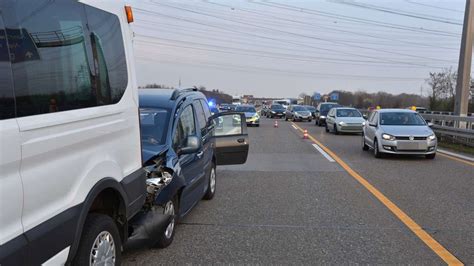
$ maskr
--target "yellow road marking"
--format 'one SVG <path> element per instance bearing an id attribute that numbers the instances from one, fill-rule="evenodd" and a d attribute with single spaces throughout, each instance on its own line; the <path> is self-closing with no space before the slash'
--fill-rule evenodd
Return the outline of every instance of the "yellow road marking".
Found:
<path id="1" fill-rule="evenodd" d="M 469 162 L 471 161 L 464 160 L 460 158 L 455 157 L 447 154 L 441 153 L 443 152 L 438 152 L 437 154 L 448 158 L 453 160 L 467 164 L 471 166 L 474 166 L 474 162 Z"/>
<path id="2" fill-rule="evenodd" d="M 395 204 L 365 179 L 351 168 L 338 156 L 328 148 L 312 136 L 313 135 L 308 134 L 310 140 L 314 142 L 327 153 L 347 172 L 362 185 L 384 205 L 402 222 L 416 235 L 433 251 L 449 265 L 465 265 L 453 255 L 445 248 L 425 231 L 410 217 Z M 292 123 L 294 125 L 303 133 L 303 129 L 296 124 Z"/>

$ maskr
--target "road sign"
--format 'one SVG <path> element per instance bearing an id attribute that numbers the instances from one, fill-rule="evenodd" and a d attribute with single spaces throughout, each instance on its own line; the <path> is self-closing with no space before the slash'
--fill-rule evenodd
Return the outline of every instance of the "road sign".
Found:
<path id="1" fill-rule="evenodd" d="M 40 60 L 39 52 L 30 35 L 26 29 L 8 29 L 4 30 L 0 30 L 0 49 L 7 49 L 5 37 L 5 33 L 6 31 L 8 42 L 8 47 L 10 50 L 10 59 L 12 63 L 17 63 L 25 61 Z M 9 58 L 0 58 L 0 61 L 7 61 Z"/>
<path id="2" fill-rule="evenodd" d="M 334 92 L 330 94 L 330 99 L 333 101 L 338 101 L 339 99 L 339 93 L 335 92 Z"/>
<path id="3" fill-rule="evenodd" d="M 321 99 L 321 94 L 319 93 L 314 93 L 313 96 L 313 100 L 318 101 L 322 100 Z"/>

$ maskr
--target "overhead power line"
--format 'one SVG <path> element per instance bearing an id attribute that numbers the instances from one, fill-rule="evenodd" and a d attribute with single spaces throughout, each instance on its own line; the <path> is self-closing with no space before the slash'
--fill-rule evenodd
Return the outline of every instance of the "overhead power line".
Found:
<path id="1" fill-rule="evenodd" d="M 417 77 L 404 77 L 382 76 L 351 75 L 347 74 L 337 74 L 314 72 L 309 72 L 289 70 L 259 67 L 244 65 L 223 64 L 215 63 L 192 61 L 194 62 L 188 62 L 181 60 L 157 60 L 147 57 L 137 57 L 142 60 L 149 61 L 160 64 L 174 64 L 190 65 L 195 66 L 200 68 L 207 67 L 218 69 L 223 69 L 253 73 L 258 72 L 277 73 L 284 74 L 288 76 L 300 76 L 313 77 L 333 79 L 336 78 L 345 78 L 367 80 L 396 81 L 409 81 L 422 80 L 425 78 Z"/>
<path id="2" fill-rule="evenodd" d="M 380 66 L 395 67 L 400 67 L 406 65 L 402 67 L 419 68 L 440 68 L 442 67 L 428 66 L 426 65 L 422 67 L 418 66 L 405 66 L 409 63 L 399 63 L 399 64 L 365 60 L 357 60 L 341 58 L 327 57 L 319 57 L 304 55 L 281 53 L 270 52 L 259 50 L 238 48 L 207 44 L 173 39 L 159 38 L 153 36 L 141 35 L 142 34 L 136 36 L 160 40 L 158 41 L 149 41 L 138 39 L 136 41 L 141 42 L 172 47 L 186 48 L 189 49 L 207 51 L 222 53 L 227 54 L 242 55 L 266 58 L 279 59 L 293 61 L 307 62 L 318 63 L 322 62 L 333 63 L 341 63 L 347 65 L 366 65 L 371 64 Z M 164 41 L 169 43 L 162 42 Z"/>
<path id="3" fill-rule="evenodd" d="M 197 14 L 214 18 L 226 21 L 230 21 L 232 22 L 250 26 L 284 34 L 315 40 L 326 42 L 333 44 L 338 44 L 354 48 L 354 47 L 371 51 L 376 51 L 391 54 L 393 54 L 422 59 L 443 61 L 445 62 L 456 63 L 453 61 L 440 59 L 438 58 L 430 58 L 428 57 L 409 54 L 392 51 L 371 47 L 364 46 L 360 45 L 356 45 L 352 43 L 348 43 L 343 41 L 336 41 L 328 39 L 315 36 L 308 35 L 276 29 L 255 24 L 223 17 L 207 13 L 197 11 L 185 8 L 178 7 L 162 3 L 156 3 L 156 4 L 179 10 L 186 11 L 190 13 Z"/>
<path id="4" fill-rule="evenodd" d="M 422 3 L 410 0 L 404 0 L 407 2 L 411 4 L 427 7 L 440 10 L 446 11 L 450 11 L 460 13 L 464 13 L 464 10 L 454 9 L 442 7 L 437 6 L 424 3 Z"/>
<path id="5" fill-rule="evenodd" d="M 460 36 L 460 34 L 444 31 L 419 27 L 415 27 L 398 24 L 383 22 L 374 20 L 343 15 L 340 14 L 322 11 L 285 4 L 271 2 L 269 1 L 265 2 L 253 1 L 249 3 L 281 9 L 298 13 L 302 13 L 309 14 L 336 19 L 344 21 L 348 21 L 357 23 L 370 25 L 380 27 L 395 29 L 414 32 L 437 35 L 437 36 L 442 35 Z"/>
<path id="6" fill-rule="evenodd" d="M 289 18 L 285 18 L 277 16 L 272 15 L 268 13 L 264 13 L 254 10 L 243 8 L 217 3 L 210 1 L 206 1 L 206 3 L 228 8 L 232 8 L 253 14 L 256 14 L 262 16 L 284 21 L 295 23 L 302 25 L 306 25 L 316 27 L 316 29 L 326 29 L 330 30 L 334 32 L 340 32 L 347 33 L 358 36 L 362 36 L 398 42 L 401 43 L 415 45 L 415 46 L 432 47 L 449 50 L 458 50 L 457 48 L 451 47 L 445 47 L 437 45 L 433 45 L 428 43 L 421 43 L 402 40 L 395 38 L 391 38 L 378 35 L 364 33 L 341 29 L 340 28 L 321 25 L 302 21 Z"/>
<path id="7" fill-rule="evenodd" d="M 394 63 L 404 63 L 408 65 L 423 66 L 427 65 L 416 63 L 408 63 L 403 61 L 387 59 L 369 55 L 363 55 L 355 53 L 342 51 L 330 48 L 311 45 L 305 42 L 299 42 L 284 40 L 272 37 L 265 36 L 246 31 L 240 31 L 223 26 L 212 23 L 207 23 L 200 21 L 193 20 L 186 17 L 180 17 L 172 16 L 153 11 L 146 10 L 138 8 L 135 8 L 135 10 L 155 16 L 157 15 L 178 20 L 182 22 L 184 21 L 189 23 L 203 25 L 208 27 L 222 29 L 231 32 L 235 32 L 246 35 L 250 36 L 264 39 L 277 41 L 283 43 L 288 43 L 293 44 L 299 46 L 312 48 L 324 51 L 336 52 L 342 55 L 347 55 L 378 60 L 385 62 Z"/>
<path id="8" fill-rule="evenodd" d="M 398 10 L 396 9 L 392 9 L 380 6 L 363 3 L 352 1 L 342 1 L 334 1 L 333 2 L 360 8 L 365 9 L 386 13 L 418 19 L 429 21 L 437 22 L 446 24 L 457 25 L 463 25 L 463 23 L 450 20 L 445 18 L 435 17 L 431 17 L 417 13 Z"/>

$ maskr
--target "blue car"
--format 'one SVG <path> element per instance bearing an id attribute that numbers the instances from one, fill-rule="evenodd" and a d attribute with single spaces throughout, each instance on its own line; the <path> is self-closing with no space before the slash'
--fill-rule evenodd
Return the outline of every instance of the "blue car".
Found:
<path id="1" fill-rule="evenodd" d="M 142 147 L 142 155 L 144 166 L 148 173 L 146 203 L 142 211 L 142 215 L 138 215 L 131 227 L 130 240 L 139 240 L 146 239 L 151 242 L 152 246 L 163 248 L 171 244 L 174 236 L 177 221 L 187 214 L 202 199 L 211 200 L 216 193 L 217 165 L 242 164 L 246 162 L 249 148 L 249 143 L 244 114 L 233 112 L 217 113 L 212 115 L 207 101 L 204 95 L 194 89 L 177 90 L 155 89 L 140 89 L 139 96 Z M 240 117 L 242 122 L 237 125 L 233 123 L 234 117 Z"/>

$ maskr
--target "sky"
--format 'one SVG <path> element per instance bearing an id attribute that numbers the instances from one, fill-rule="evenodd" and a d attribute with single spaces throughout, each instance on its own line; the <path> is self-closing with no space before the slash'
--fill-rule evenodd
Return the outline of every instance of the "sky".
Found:
<path id="1" fill-rule="evenodd" d="M 135 37 L 134 43 L 139 85 L 154 83 L 178 87 L 180 82 L 182 87 L 204 86 L 210 90 L 217 89 L 233 95 L 251 94 L 260 97 L 296 97 L 301 93 L 327 93 L 335 90 L 400 93 L 428 94 L 426 79 L 429 73 L 451 67 L 457 70 L 465 4 L 464 0 L 309 0 L 199 0 L 131 0 L 135 19 L 133 26 Z"/>

